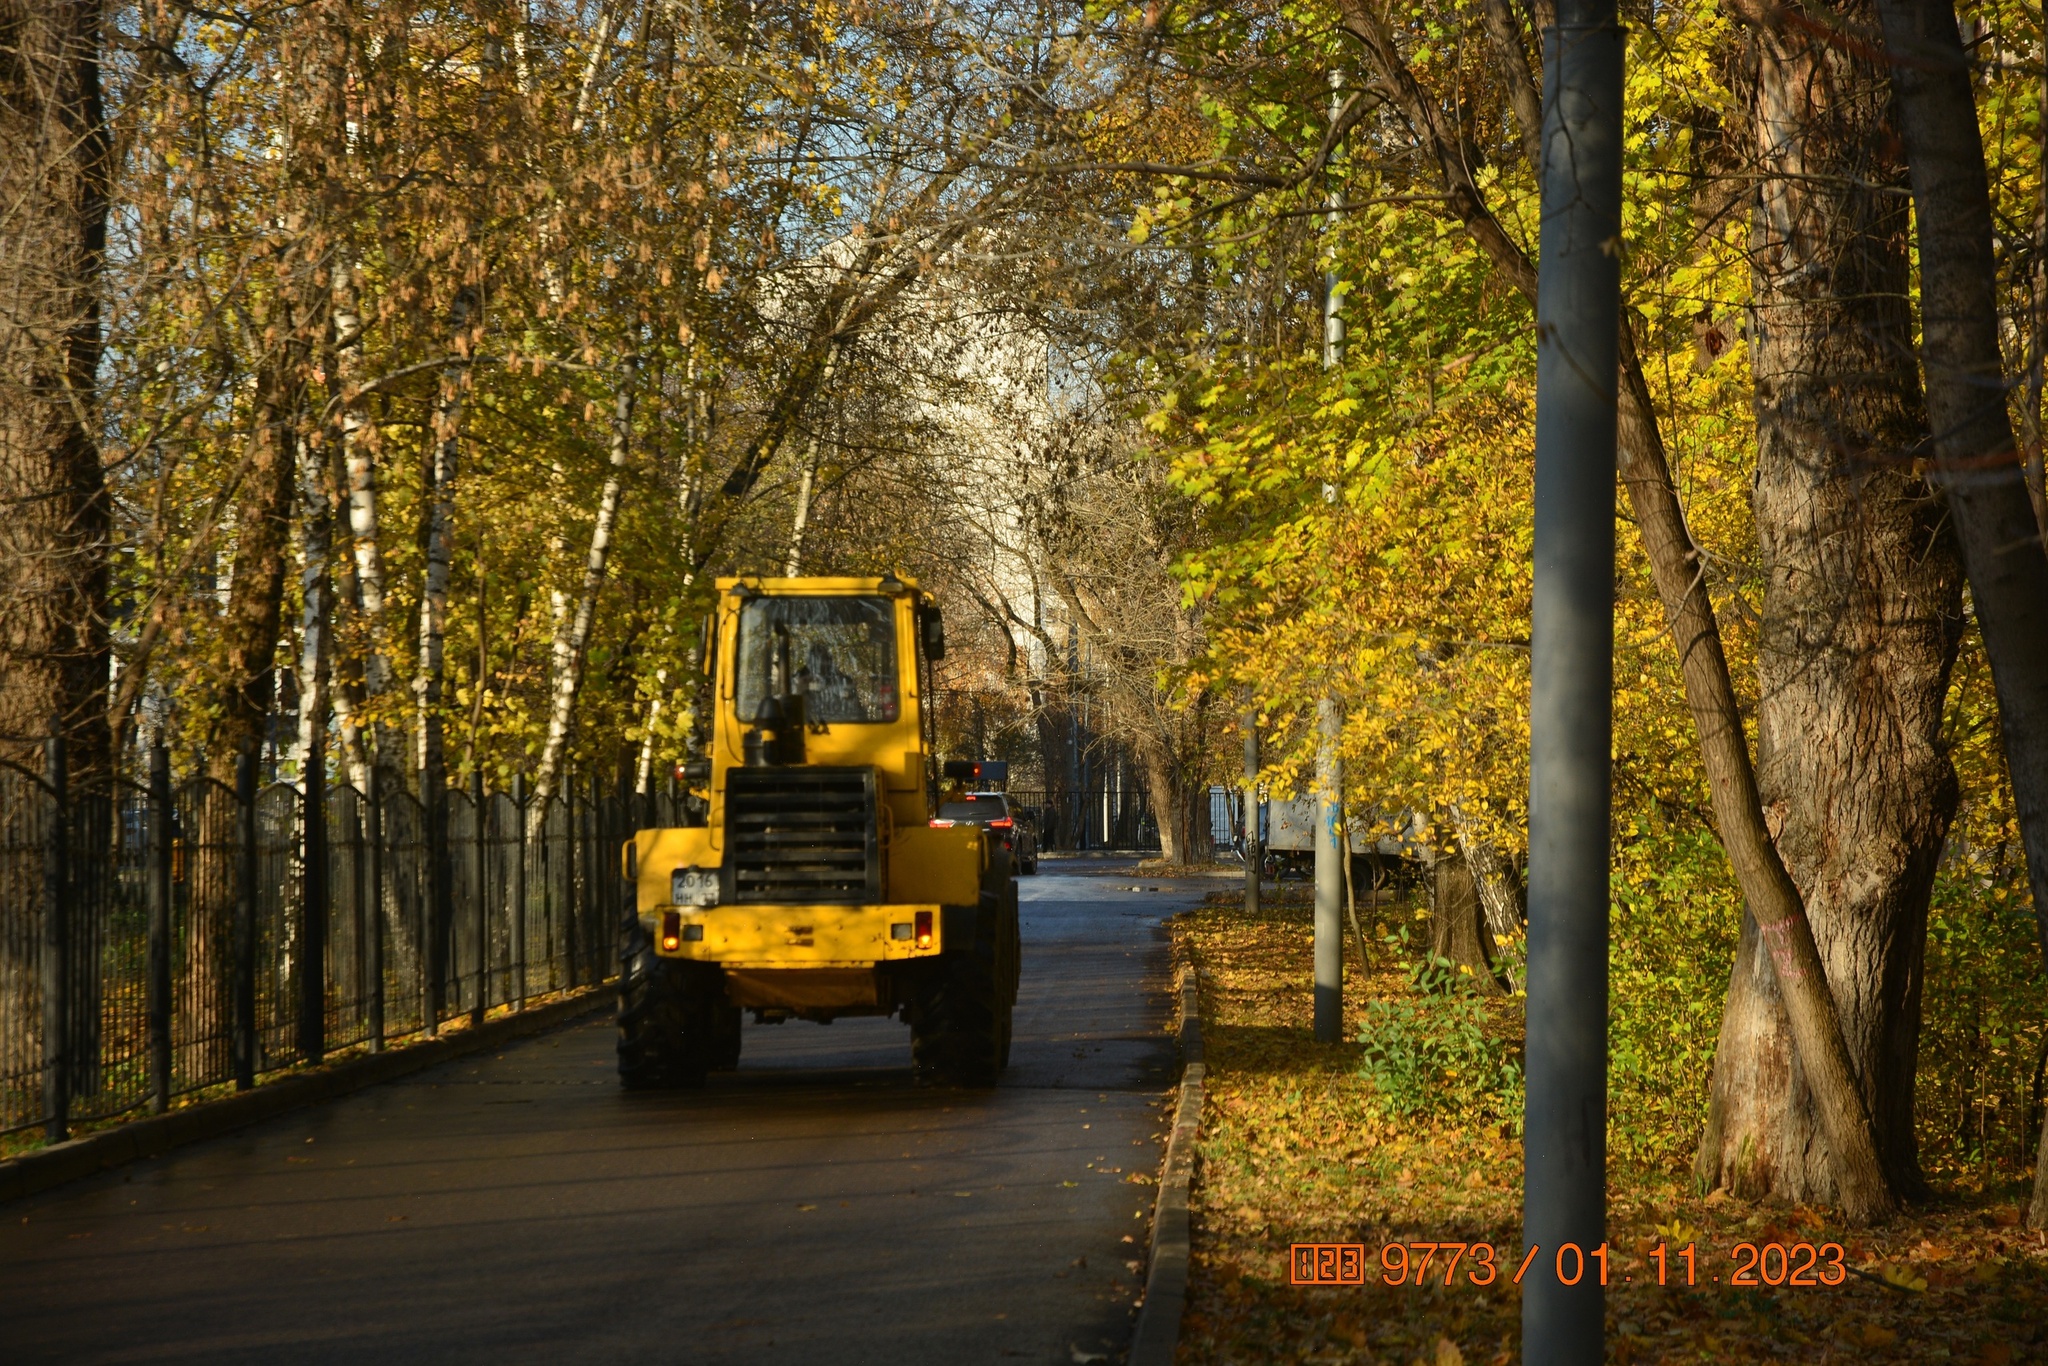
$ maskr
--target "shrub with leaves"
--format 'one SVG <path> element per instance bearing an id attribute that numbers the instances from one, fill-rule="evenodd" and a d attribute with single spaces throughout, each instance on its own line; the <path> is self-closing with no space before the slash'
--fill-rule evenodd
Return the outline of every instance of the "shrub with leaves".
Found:
<path id="1" fill-rule="evenodd" d="M 1520 1127 L 1524 1078 L 1513 1046 L 1491 1022 L 1488 1006 L 1475 989 L 1466 970 L 1450 960 L 1427 952 L 1410 958 L 1407 928 L 1384 940 L 1398 955 L 1409 988 L 1402 996 L 1369 1000 L 1359 1038 L 1363 1046 L 1361 1072 L 1372 1085 L 1373 1100 L 1387 1118 L 1405 1118 L 1423 1113 L 1441 1117 L 1502 1118 Z"/>

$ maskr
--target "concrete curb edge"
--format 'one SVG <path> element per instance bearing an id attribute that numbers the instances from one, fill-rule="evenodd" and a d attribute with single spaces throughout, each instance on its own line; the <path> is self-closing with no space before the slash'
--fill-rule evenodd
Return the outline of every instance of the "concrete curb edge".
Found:
<path id="1" fill-rule="evenodd" d="M 1190 1261 L 1189 1189 L 1203 1106 L 1205 1066 L 1202 1047 L 1197 969 L 1178 940 L 1174 943 L 1179 986 L 1179 1040 L 1183 1069 L 1173 1124 L 1162 1166 L 1152 1226 L 1152 1247 L 1143 1303 L 1135 1327 L 1126 1366 L 1173 1366 L 1186 1298 Z"/>
<path id="2" fill-rule="evenodd" d="M 287 1112 L 400 1078 L 564 1024 L 613 1002 L 615 988 L 608 983 L 567 998 L 489 1020 L 478 1027 L 347 1060 L 315 1072 L 284 1078 L 237 1094 L 143 1118 L 0 1163 L 0 1204 L 22 1199 L 75 1180 L 243 1128 Z"/>

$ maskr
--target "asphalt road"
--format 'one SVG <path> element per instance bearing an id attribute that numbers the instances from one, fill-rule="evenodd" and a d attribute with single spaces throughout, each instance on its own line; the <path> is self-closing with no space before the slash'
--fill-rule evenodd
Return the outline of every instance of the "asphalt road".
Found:
<path id="1" fill-rule="evenodd" d="M 918 1090 L 909 1083 L 907 1028 L 890 1019 L 747 1026 L 741 1069 L 696 1093 L 623 1095 L 613 1078 L 613 1027 L 604 1016 L 0 1209 L 0 1360 L 30 1362 L 421 1362 L 935 1364 L 1117 1360 L 1129 1336 L 1154 1188 L 1128 1179 L 1157 1172 L 1163 1096 L 1172 1079 L 1166 949 L 1159 921 L 1207 889 L 1196 882 L 1135 891 L 1130 873 L 1047 858 L 1043 875 L 1022 880 L 1025 965 L 1010 1071 L 993 1092 Z"/>

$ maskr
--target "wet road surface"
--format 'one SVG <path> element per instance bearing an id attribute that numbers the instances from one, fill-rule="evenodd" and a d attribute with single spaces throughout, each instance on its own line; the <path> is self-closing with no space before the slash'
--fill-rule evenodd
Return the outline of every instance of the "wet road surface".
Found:
<path id="1" fill-rule="evenodd" d="M 1143 883 L 1104 864 L 1046 859 L 1042 876 L 1021 880 L 1026 961 L 1010 1069 L 993 1092 L 918 1090 L 909 1083 L 907 1028 L 892 1019 L 747 1026 L 741 1068 L 696 1093 L 621 1094 L 613 1075 L 613 1028 L 605 1015 L 0 1209 L 0 1357 L 8 1363 L 222 1362 L 887 1363 L 891 1366 L 1118 1359 L 1129 1332 L 1154 1187 L 1128 1179 L 1157 1172 L 1162 1096 L 1173 1079 L 1163 918 L 1208 890 L 1206 881 Z"/>

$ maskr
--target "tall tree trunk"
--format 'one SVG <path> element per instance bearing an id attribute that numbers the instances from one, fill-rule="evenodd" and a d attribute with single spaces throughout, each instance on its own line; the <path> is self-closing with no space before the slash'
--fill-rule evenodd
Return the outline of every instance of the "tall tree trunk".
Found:
<path id="1" fill-rule="evenodd" d="M 95 434 L 100 340 L 99 294 L 106 234 L 109 158 L 99 82 L 100 4 L 95 0 L 0 0 L 0 312 L 0 757 L 36 771 L 53 724 L 65 735 L 73 792 L 105 796 L 114 754 L 106 714 L 109 507 Z M 30 1075 L 41 1065 L 41 1002 L 32 918 L 18 923 L 31 933 L 0 935 L 0 1075 Z M 17 858 L 0 881 L 0 904 L 31 914 L 41 902 L 40 869 Z M 27 781 L 8 773 L 4 785 L 7 825 L 39 806 Z M 88 1068 L 73 1068 L 74 1089 L 95 1080 Z M 74 1020 L 88 1001 L 74 999 Z M 73 1049 L 92 1040 L 73 1036 Z"/>
<path id="2" fill-rule="evenodd" d="M 187 991 L 216 1021 L 230 1020 L 233 911 L 236 897 L 237 806 L 221 789 L 233 790 L 239 756 L 261 754 L 274 713 L 290 533 L 306 418 L 306 393 L 316 349 L 329 334 L 332 300 L 322 275 L 324 178 L 341 120 L 336 116 L 349 45 L 345 16 L 329 4 L 301 12 L 299 78 L 287 103 L 285 154 L 276 188 L 278 237 L 269 247 L 268 312 L 248 330 L 264 347 L 256 358 L 247 465 L 235 503 L 235 542 L 226 608 L 218 626 L 222 661 L 204 740 L 206 774 L 217 785 L 202 803 L 191 917 Z"/>
<path id="3" fill-rule="evenodd" d="M 1160 836 L 1162 861 L 1172 866 L 1189 863 L 1193 840 L 1190 786 L 1167 746 L 1153 736 L 1139 735 L 1134 744 L 1147 795 Z"/>
<path id="4" fill-rule="evenodd" d="M 591 542 L 574 614 L 562 623 L 556 633 L 551 662 L 552 691 L 548 725 L 534 787 L 533 822 L 541 819 L 561 772 L 599 592 L 607 570 L 608 554 L 622 497 L 623 477 L 629 456 L 639 357 L 629 355 L 622 363 L 612 425 L 609 472 L 600 497 Z"/>
<path id="5" fill-rule="evenodd" d="M 417 711 L 415 765 L 420 776 L 423 797 L 439 795 L 446 776 L 445 719 L 442 713 L 446 671 L 445 651 L 449 593 L 452 572 L 454 497 L 459 464 L 461 420 L 471 376 L 469 358 L 474 299 L 466 288 L 459 292 L 449 313 L 455 360 L 441 369 L 427 484 L 428 518 L 419 618 L 419 657 L 413 687 Z"/>
<path id="6" fill-rule="evenodd" d="M 54 717 L 63 725 L 74 785 L 104 778 L 112 755 L 106 726 L 108 505 L 94 430 L 101 345 L 99 291 L 106 236 L 109 153 L 98 75 L 101 5 L 95 0 L 0 0 L 0 201 L 7 215 L 0 236 L 0 447 L 0 696 L 0 756 L 34 768 Z"/>
<path id="7" fill-rule="evenodd" d="M 801 567 L 805 535 L 810 515 L 818 449 L 818 438 L 813 434 L 808 444 L 801 473 L 788 550 L 783 573 L 785 577 L 797 577 Z"/>
<path id="8" fill-rule="evenodd" d="M 810 519 L 819 450 L 819 438 L 815 427 L 808 440 L 803 463 L 788 552 L 784 572 L 785 577 L 795 577 L 800 571 L 807 528 Z M 821 392 L 829 389 L 838 351 L 835 344 L 828 353 L 820 383 Z"/>
<path id="9" fill-rule="evenodd" d="M 1675 648 L 1707 775 L 1716 823 L 1736 877 L 1770 947 L 1770 960 L 1785 1001 L 1792 1038 L 1837 1163 L 1836 1187 L 1842 1212 L 1858 1222 L 1883 1217 L 1897 1204 L 1883 1168 L 1805 907 L 1767 829 L 1742 722 L 1704 575 L 1704 559 L 1690 533 L 1666 460 L 1651 391 L 1628 324 L 1620 333 L 1617 448 L 1620 481 L 1628 494 Z M 1444 114 L 1427 96 L 1395 47 L 1390 26 L 1376 0 L 1338 0 L 1344 30 L 1364 45 L 1378 74 L 1377 86 L 1435 158 L 1449 211 L 1504 278 L 1534 304 L 1535 266 L 1494 217 Z M 1526 65 L 1503 62 L 1506 80 L 1532 84 Z"/>
<path id="10" fill-rule="evenodd" d="M 1460 853 L 1441 851 L 1431 864 L 1430 894 L 1429 954 L 1466 969 L 1475 991 L 1495 997 L 1504 993 L 1495 971 L 1480 893 L 1471 863 Z"/>
<path id="11" fill-rule="evenodd" d="M 304 766 L 323 750 L 317 740 L 326 727 L 333 607 L 329 561 L 332 541 L 332 504 L 328 493 L 326 452 L 309 439 L 300 444 L 298 477 L 301 526 L 301 611 L 297 675 L 299 714 L 294 748 L 303 780 Z"/>
<path id="12" fill-rule="evenodd" d="M 1863 0 L 1837 3 L 1828 36 L 1768 16 L 1753 29 L 1753 128 L 1763 178 L 1752 216 L 1752 353 L 1759 467 L 1752 496 L 1767 584 L 1759 649 L 1758 783 L 1778 849 L 1803 898 L 1887 1176 L 1901 1194 L 1923 1191 L 1913 1123 L 1925 923 L 1934 870 L 1957 800 L 1955 777 L 1940 738 L 1942 704 L 1960 633 L 1960 577 L 1934 496 L 1905 460 L 1926 432 L 1917 378 L 1912 369 L 1905 209 L 1886 71 L 1833 32 L 1871 32 L 1872 16 Z M 1756 962 L 1760 936 L 1746 926 L 1724 1011 L 1708 1122 L 1695 1165 L 1701 1179 L 1740 1193 L 1820 1203 L 1834 1200 L 1833 1158 L 1793 1043 L 1777 983 Z"/>
<path id="13" fill-rule="evenodd" d="M 348 599 L 361 627 L 360 673 L 348 672 L 338 693 L 345 707 L 343 718 L 344 748 L 356 787 L 367 793 L 373 764 L 395 769 L 400 763 L 400 738 L 389 717 L 395 675 L 385 647 L 386 583 L 383 563 L 376 465 L 377 432 L 362 407 L 361 393 L 365 331 L 358 268 L 350 255 L 342 253 L 333 266 L 332 290 L 336 341 L 336 386 L 340 400 L 337 424 L 350 540 Z"/>
<path id="14" fill-rule="evenodd" d="M 1506 979 L 1505 985 L 1511 989 L 1520 987 L 1523 975 L 1521 946 L 1527 916 L 1526 892 L 1515 869 L 1492 842 L 1482 836 L 1458 803 L 1450 803 L 1446 809 L 1477 898 L 1480 921 L 1489 944 L 1486 956 L 1495 974 Z"/>
<path id="15" fill-rule="evenodd" d="M 1876 0 L 1894 75 L 1918 232 L 1924 360 L 1936 475 L 1954 525 L 1999 703 L 2002 738 L 2025 850 L 2040 942 L 2048 956 L 2048 626 L 2048 553 L 2027 494 L 2022 455 L 2014 446 L 2003 381 L 1996 270 L 1988 182 L 1968 65 L 1952 7 L 1934 0 Z M 2048 1129 L 2044 1129 L 2030 1218 L 2036 1227 L 2048 1226 Z"/>
<path id="16" fill-rule="evenodd" d="M 226 608 L 218 624 L 224 660 L 204 741 L 205 771 L 211 782 L 199 805 L 199 829 L 189 843 L 195 855 L 183 994 L 201 1018 L 224 1024 L 232 1018 L 233 922 L 238 891 L 240 824 L 234 793 L 238 757 L 261 753 L 275 701 L 278 649 L 283 629 L 283 604 L 303 391 L 304 349 L 295 343 L 298 327 L 287 297 L 278 299 L 280 346 L 259 371 L 251 434 L 251 464 L 236 505 L 234 553 Z M 219 1075 L 229 1064 L 227 1033 L 222 1028 L 206 1044 L 194 1067 Z"/>

